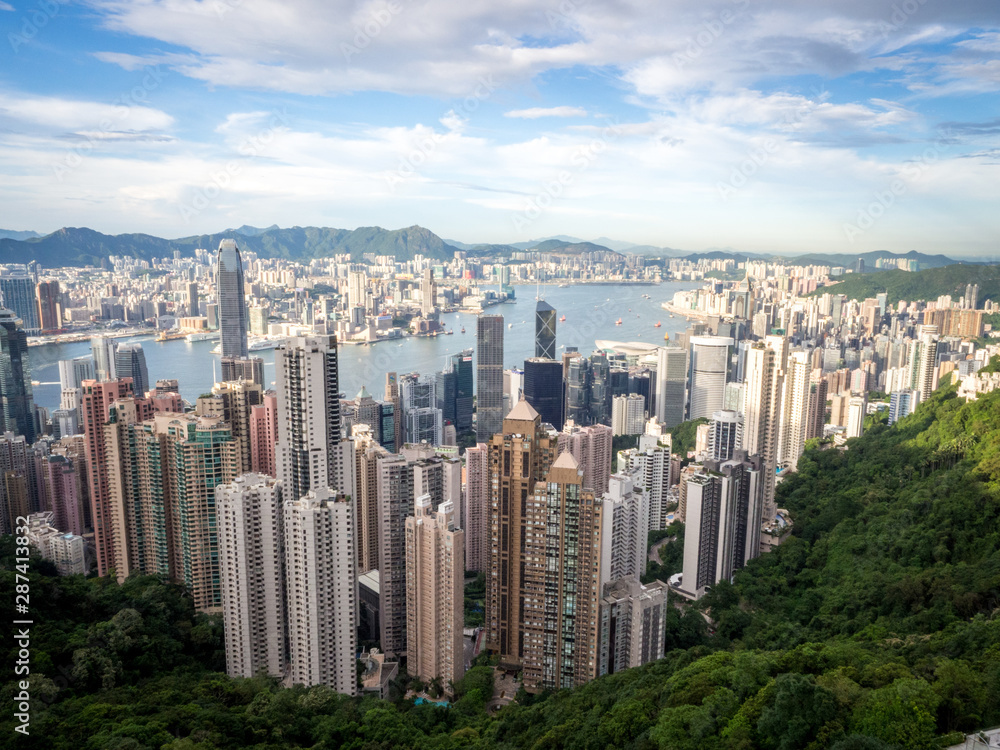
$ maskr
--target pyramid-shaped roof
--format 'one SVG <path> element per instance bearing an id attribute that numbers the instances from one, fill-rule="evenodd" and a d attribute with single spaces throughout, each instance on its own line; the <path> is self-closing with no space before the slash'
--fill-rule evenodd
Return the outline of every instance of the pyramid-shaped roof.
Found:
<path id="1" fill-rule="evenodd" d="M 579 468 L 579 464 L 571 452 L 566 451 L 559 455 L 559 456 L 553 464 L 551 469 L 559 469 L 564 468 L 578 470 Z"/>
<path id="2" fill-rule="evenodd" d="M 521 399 L 504 419 L 522 421 L 532 421 L 539 416 L 538 412 L 522 397 Z"/>

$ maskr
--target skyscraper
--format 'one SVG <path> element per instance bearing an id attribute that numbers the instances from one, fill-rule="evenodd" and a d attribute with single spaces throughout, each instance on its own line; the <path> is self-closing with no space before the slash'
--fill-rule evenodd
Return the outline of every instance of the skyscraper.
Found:
<path id="1" fill-rule="evenodd" d="M 97 382 L 103 382 L 115 378 L 115 351 L 117 346 L 114 340 L 102 335 L 91 337 L 91 350 L 94 361 Z"/>
<path id="2" fill-rule="evenodd" d="M 599 498 L 607 491 L 611 465 L 611 451 L 613 439 L 612 431 L 609 426 L 600 424 L 583 427 L 567 422 L 563 431 L 557 434 L 559 453 L 568 452 L 574 456 L 583 474 L 583 486 L 594 491 Z"/>
<path id="3" fill-rule="evenodd" d="M 734 571 L 743 567 L 747 561 L 759 555 L 762 500 L 761 465 L 757 457 L 747 458 L 745 452 L 739 450 L 732 460 L 722 462 L 706 461 L 703 470 L 697 471 L 686 480 L 686 504 L 684 549 L 681 588 L 688 595 L 699 598 L 718 581 L 730 579 Z"/>
<path id="4" fill-rule="evenodd" d="M 92 380 L 84 381 L 82 398 L 83 426 L 86 438 L 86 455 L 90 485 L 91 515 L 94 530 L 98 575 L 103 576 L 115 567 L 117 554 L 126 555 L 128 550 L 116 550 L 110 498 L 109 471 L 104 435 L 104 425 L 108 420 L 112 402 L 132 396 L 132 380 L 128 379 L 99 382 Z"/>
<path id="5" fill-rule="evenodd" d="M 283 676 L 286 668 L 287 634 L 288 621 L 285 609 L 285 548 L 281 484 L 275 478 L 249 473 L 216 488 L 220 569 L 227 672 L 230 676 L 251 678 L 261 672 L 278 677 Z"/>
<path id="6" fill-rule="evenodd" d="M 713 412 L 720 410 L 724 407 L 725 388 L 730 367 L 730 352 L 734 342 L 732 338 L 712 336 L 692 336 L 690 340 L 691 351 L 690 370 L 690 386 L 688 419 L 710 418 Z"/>
<path id="7" fill-rule="evenodd" d="M 503 423 L 503 330 L 504 320 L 502 315 L 480 315 L 477 321 L 477 402 L 476 406 L 477 422 L 476 432 L 478 441 L 488 441 L 492 435 L 501 431 Z"/>
<path id="8" fill-rule="evenodd" d="M 539 357 L 554 360 L 556 352 L 556 337 L 557 315 L 556 310 L 544 300 L 539 300 L 536 306 L 535 319 L 535 358 Z"/>
<path id="9" fill-rule="evenodd" d="M 779 358 L 781 336 L 767 336 L 765 342 L 755 342 L 747 352 L 746 378 L 742 413 L 744 418 L 743 447 L 748 454 L 760 456 L 764 478 L 764 522 L 772 521 L 775 511 L 774 498 L 779 432 L 780 407 L 782 388 L 782 367 Z"/>
<path id="10" fill-rule="evenodd" d="M 345 695 L 356 695 L 356 654 L 357 592 L 354 543 L 354 514 L 350 498 L 325 488 L 312 488 L 298 499 L 286 498 L 283 507 L 288 635 L 290 663 L 289 682 L 309 686 L 324 684 Z"/>
<path id="11" fill-rule="evenodd" d="M 524 398 L 540 414 L 542 422 L 551 424 L 558 430 L 563 428 L 563 408 L 564 404 L 562 370 L 562 363 L 549 358 L 536 357 L 524 361 Z"/>
<path id="12" fill-rule="evenodd" d="M 149 379 L 144 350 L 139 343 L 133 344 L 123 344 L 117 347 L 114 356 L 116 378 L 131 378 L 133 382 L 133 392 L 139 397 L 144 396 L 149 389 Z"/>
<path id="13" fill-rule="evenodd" d="M 779 466 L 785 466 L 794 469 L 804 450 L 809 416 L 810 368 L 810 357 L 806 351 L 795 351 L 788 356 L 781 411 L 777 462 Z"/>
<path id="14" fill-rule="evenodd" d="M 649 512 L 648 497 L 641 486 L 634 486 L 632 476 L 624 472 L 610 476 L 608 491 L 603 496 L 600 575 L 602 585 L 624 578 L 638 578 L 645 573 L 646 567 L 649 524 Z"/>
<path id="15" fill-rule="evenodd" d="M 253 382 L 266 387 L 264 379 L 264 366 L 263 359 L 259 357 L 236 358 L 223 356 L 221 360 L 221 381 L 234 381 L 241 380 Z"/>
<path id="16" fill-rule="evenodd" d="M 409 673 L 427 682 L 437 677 L 450 695 L 465 671 L 463 640 L 464 594 L 464 532 L 456 526 L 453 503 L 447 500 L 434 511 L 431 506 L 431 496 L 424 494 L 414 501 L 414 515 L 405 519 L 407 643 L 407 668 Z"/>
<path id="17" fill-rule="evenodd" d="M 573 688 L 597 676 L 598 647 L 603 505 L 593 492 L 583 487 L 583 474 L 572 455 L 564 452 L 556 460 L 542 482 L 537 482 L 525 501 L 524 528 L 523 584 L 519 604 L 522 621 L 521 661 L 523 683 L 528 690 Z"/>
<path id="18" fill-rule="evenodd" d="M 489 569 L 490 534 L 489 522 L 488 447 L 485 443 L 479 443 L 474 447 L 468 448 L 465 453 L 465 459 L 464 526 L 466 545 L 466 566 L 468 570 L 486 573 Z"/>
<path id="19" fill-rule="evenodd" d="M 639 394 L 627 394 L 629 395 L 615 396 L 612 400 L 612 430 L 614 435 L 637 435 L 642 433 L 645 425 L 645 398 Z"/>
<path id="20" fill-rule="evenodd" d="M 20 318 L 25 331 L 33 335 L 40 330 L 40 325 L 35 286 L 35 281 L 30 275 L 20 272 L 4 272 L 0 277 L 0 302 L 7 309 L 13 312 L 15 317 Z"/>
<path id="21" fill-rule="evenodd" d="M 58 280 L 48 280 L 39 282 L 36 288 L 36 295 L 39 315 L 40 329 L 45 330 L 54 330 L 62 327 L 62 309 L 60 301 L 60 286 Z"/>
<path id="22" fill-rule="evenodd" d="M 639 448 L 618 452 L 618 468 L 620 472 L 627 472 L 631 475 L 636 486 L 641 487 L 647 497 L 647 503 L 649 510 L 649 530 L 660 530 L 669 526 L 668 509 L 672 501 L 669 491 L 671 486 L 671 440 L 669 435 L 659 436 L 646 434 L 640 437 Z"/>
<path id="23" fill-rule="evenodd" d="M 721 410 L 713 413 L 709 428 L 708 451 L 710 458 L 716 461 L 726 461 L 731 459 L 736 451 L 742 444 L 743 420 L 742 415 L 735 411 L 729 410 Z"/>
<path id="24" fill-rule="evenodd" d="M 379 461 L 391 453 L 377 442 L 375 432 L 372 428 L 363 423 L 352 427 L 352 439 L 354 446 L 356 486 L 355 501 L 357 570 L 359 576 L 379 568 L 379 497 L 378 493 Z"/>
<path id="25" fill-rule="evenodd" d="M 12 310 L 0 308 L 0 413 L 3 423 L 3 430 L 25 436 L 28 444 L 34 443 L 36 437 L 33 395 L 26 334 L 19 319 Z"/>
<path id="26" fill-rule="evenodd" d="M 68 360 L 60 360 L 58 364 L 61 390 L 76 388 L 82 388 L 83 381 L 95 379 L 94 360 L 89 356 L 83 356 Z"/>
<path id="27" fill-rule="evenodd" d="M 523 633 L 522 598 L 525 592 L 525 515 L 528 496 L 534 493 L 535 484 L 545 478 L 556 457 L 558 442 L 542 429 L 539 415 L 525 400 L 521 400 L 504 419 L 502 433 L 494 434 L 489 443 L 489 474 L 487 485 L 491 494 L 489 513 L 490 544 L 486 599 L 486 647 L 499 655 L 501 663 L 519 669 L 522 663 Z M 542 596 L 542 591 L 534 589 L 531 596 Z"/>
<path id="28" fill-rule="evenodd" d="M 349 441 L 341 437 L 341 406 L 339 396 L 337 338 L 332 335 L 291 338 L 275 352 L 276 386 L 278 401 L 278 447 L 276 453 L 279 473 L 286 499 L 295 500 L 310 490 L 328 489 L 354 494 L 353 464 Z"/>
<path id="29" fill-rule="evenodd" d="M 252 407 L 250 419 L 250 433 L 251 471 L 273 477 L 277 476 L 276 451 L 276 445 L 278 437 L 277 410 L 277 397 L 274 391 L 266 391 L 260 405 Z"/>
<path id="30" fill-rule="evenodd" d="M 231 239 L 223 239 L 220 244 L 217 256 L 216 277 L 217 293 L 219 309 L 219 325 L 221 336 L 221 353 L 225 357 L 248 358 L 247 332 L 248 324 L 244 285 L 244 273 L 241 255 L 235 241 Z"/>

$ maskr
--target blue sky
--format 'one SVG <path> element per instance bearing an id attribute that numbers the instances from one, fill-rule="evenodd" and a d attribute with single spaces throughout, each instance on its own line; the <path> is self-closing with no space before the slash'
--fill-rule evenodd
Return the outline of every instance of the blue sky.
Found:
<path id="1" fill-rule="evenodd" d="M 470 242 L 513 242 L 563 233 L 694 250 L 723 246 L 756 252 L 912 250 L 963 257 L 1000 255 L 1000 4 L 990 1 L 895 0 L 644 2 L 633 0 L 510 0 L 327 2 L 320 0 L 123 0 L 79 2 L 0 0 L 3 51 L 0 72 L 0 227 L 50 232 L 64 225 L 178 237 L 248 224 L 399 227 L 420 224 L 447 238 Z"/>

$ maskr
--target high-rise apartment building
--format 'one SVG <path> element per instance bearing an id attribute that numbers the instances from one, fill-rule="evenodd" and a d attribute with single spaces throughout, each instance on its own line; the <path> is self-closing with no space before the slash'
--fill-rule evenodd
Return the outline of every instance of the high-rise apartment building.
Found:
<path id="1" fill-rule="evenodd" d="M 227 672 L 230 676 L 251 678 L 261 672 L 278 677 L 284 676 L 287 665 L 287 639 L 288 623 L 285 598 L 285 544 L 281 484 L 275 478 L 253 473 L 248 473 L 216 488 L 218 540 Z"/>
<path id="2" fill-rule="evenodd" d="M 525 515 L 528 497 L 534 493 L 535 484 L 547 476 L 558 451 L 558 441 L 543 428 L 538 414 L 526 401 L 520 400 L 503 421 L 503 431 L 494 435 L 489 442 L 489 474 L 487 483 L 490 493 L 489 521 L 490 537 L 489 566 L 486 597 L 486 648 L 500 656 L 500 662 L 516 669 L 522 665 L 523 633 L 522 598 L 525 593 L 526 520 Z"/>
<path id="3" fill-rule="evenodd" d="M 332 335 L 291 338 L 275 352 L 276 387 L 278 402 L 278 447 L 276 452 L 279 476 L 286 499 L 295 500 L 312 489 L 328 489 L 352 494 L 354 490 L 353 459 L 350 455 L 350 442 L 341 436 L 341 408 L 339 394 L 337 339 Z"/>
<path id="4" fill-rule="evenodd" d="M 612 435 L 636 435 L 643 433 L 645 422 L 645 398 L 637 393 L 612 397 Z"/>
<path id="5" fill-rule="evenodd" d="M 379 497 L 378 492 L 379 460 L 391 454 L 379 444 L 371 427 L 360 423 L 352 428 L 352 438 L 354 445 L 356 487 L 355 500 L 357 570 L 359 576 L 379 568 Z"/>
<path id="6" fill-rule="evenodd" d="M 233 381 L 244 380 L 259 384 L 263 387 L 266 385 L 264 378 L 264 366 L 263 359 L 259 357 L 238 358 L 227 356 L 222 356 L 220 364 L 222 381 Z"/>
<path id="7" fill-rule="evenodd" d="M 611 582 L 604 587 L 600 608 L 600 652 L 598 670 L 599 675 L 610 674 L 652 662 L 663 657 L 666 631 L 666 618 L 668 603 L 668 585 L 657 580 L 647 585 L 642 585 L 636 576 Z"/>
<path id="8" fill-rule="evenodd" d="M 921 402 L 928 400 L 933 391 L 937 389 L 938 383 L 937 352 L 938 348 L 938 337 L 936 331 L 922 332 L 919 338 L 912 346 L 910 360 L 911 388 L 919 393 Z M 924 329 L 930 328 L 924 325 Z"/>
<path id="9" fill-rule="evenodd" d="M 619 579 L 633 577 L 637 579 L 645 573 L 646 567 L 649 524 L 649 507 L 647 495 L 640 486 L 634 486 L 632 476 L 625 472 L 610 476 L 609 489 L 603 496 L 601 561 L 600 566 L 602 585 Z"/>
<path id="10" fill-rule="evenodd" d="M 504 320 L 502 315 L 480 315 L 477 320 L 477 379 L 476 424 L 477 439 L 482 442 L 488 441 L 492 435 L 501 431 L 503 422 L 503 354 Z"/>
<path id="11" fill-rule="evenodd" d="M 864 420 L 866 413 L 867 401 L 866 396 L 853 396 L 849 399 L 846 438 L 853 438 L 859 437 L 863 434 L 864 428 Z"/>
<path id="12" fill-rule="evenodd" d="M 257 383 L 244 380 L 224 381 L 214 385 L 212 392 L 219 401 L 221 408 L 220 415 L 230 428 L 237 456 L 237 474 L 253 471 L 253 454 L 251 428 L 254 408 L 262 405 L 264 397 L 263 388 Z"/>
<path id="13" fill-rule="evenodd" d="M 396 655 L 405 653 L 407 641 L 406 630 L 406 587 L 405 528 L 406 518 L 413 515 L 415 499 L 425 494 L 430 496 L 432 505 L 451 501 L 454 510 L 461 503 L 461 469 L 457 459 L 449 459 L 438 456 L 432 446 L 406 446 L 401 453 L 378 458 L 378 510 L 381 648 L 385 653 Z"/>
<path id="14" fill-rule="evenodd" d="M 354 542 L 354 514 L 351 500 L 345 495 L 323 488 L 314 487 L 297 499 L 286 498 L 283 507 L 289 660 L 289 680 L 292 684 L 327 685 L 337 692 L 349 695 L 356 695 L 356 627 L 358 616 Z"/>
<path id="15" fill-rule="evenodd" d="M 708 454 L 711 459 L 718 461 L 725 461 L 731 459 L 734 453 L 742 444 L 742 436 L 743 422 L 742 415 L 732 410 L 722 410 L 713 413 L 709 426 Z"/>
<path id="16" fill-rule="evenodd" d="M 811 370 L 810 353 L 803 351 L 795 351 L 788 356 L 784 380 L 779 429 L 777 464 L 794 469 L 800 457 L 804 451 L 809 417 L 809 399 Z"/>
<path id="17" fill-rule="evenodd" d="M 247 338 L 248 318 L 244 287 L 244 270 L 240 251 L 233 239 L 225 239 L 220 242 L 216 262 L 216 281 L 222 356 L 246 359 L 248 355 L 248 343 Z"/>
<path id="18" fill-rule="evenodd" d="M 732 460 L 722 462 L 706 461 L 703 469 L 692 474 L 686 481 L 685 537 L 681 588 L 687 595 L 699 598 L 719 580 L 729 580 L 735 570 L 740 569 L 751 559 L 759 555 L 763 499 L 762 463 L 755 457 L 747 457 L 744 451 L 738 451 Z"/>
<path id="19" fill-rule="evenodd" d="M 688 419 L 710 418 L 713 412 L 723 409 L 724 405 L 725 388 L 731 364 L 730 360 L 731 348 L 734 344 L 733 338 L 713 336 L 691 336 L 690 341 L 690 354 L 689 402 Z"/>
<path id="20" fill-rule="evenodd" d="M 405 430 L 402 412 L 402 404 L 397 373 L 395 372 L 386 372 L 385 397 L 385 401 L 392 405 L 394 417 L 393 427 L 394 431 L 394 438 L 393 443 L 395 451 L 401 450 L 405 441 Z"/>
<path id="21" fill-rule="evenodd" d="M 600 551 L 602 546 L 603 504 L 583 483 L 583 473 L 571 454 L 563 453 L 556 460 L 542 482 L 537 482 L 525 501 L 524 528 L 523 585 L 520 598 L 522 640 L 520 644 L 523 683 L 528 690 L 573 688 L 596 677 L 599 663 L 598 635 L 601 586 Z"/>
<path id="22" fill-rule="evenodd" d="M 441 504 L 435 512 L 432 508 L 430 495 L 423 494 L 414 501 L 414 515 L 405 519 L 407 654 L 407 671 L 422 680 L 429 681 L 437 677 L 449 694 L 465 672 L 463 640 L 465 547 L 464 532 L 455 526 L 454 505 L 450 500 Z"/>
<path id="23" fill-rule="evenodd" d="M 823 437 L 825 420 L 828 385 L 826 380 L 822 379 L 817 382 L 811 382 L 809 388 L 808 411 L 805 440 Z"/>
<path id="24" fill-rule="evenodd" d="M 486 573 L 489 569 L 490 531 L 489 523 L 490 511 L 489 507 L 490 497 L 488 479 L 489 473 L 488 460 L 489 452 L 486 443 L 479 443 L 475 446 L 467 449 L 465 453 L 464 524 L 466 547 L 466 566 L 468 570 Z"/>
<path id="25" fill-rule="evenodd" d="M 103 576 L 115 567 L 117 555 L 126 555 L 128 550 L 116 549 L 112 519 L 112 510 L 109 500 L 109 462 L 105 447 L 104 426 L 109 419 L 111 405 L 117 400 L 131 398 L 133 393 L 131 377 L 103 382 L 92 380 L 84 381 L 82 399 L 83 427 L 86 438 L 86 455 L 90 484 L 91 516 L 94 530 L 98 575 Z"/>
<path id="26" fill-rule="evenodd" d="M 82 388 L 83 381 L 95 379 L 95 373 L 94 362 L 91 356 L 82 356 L 67 360 L 60 360 L 58 365 L 61 391 Z"/>
<path id="27" fill-rule="evenodd" d="M 649 530 L 658 530 L 666 528 L 670 523 L 668 516 L 672 499 L 669 491 L 672 483 L 671 452 L 671 439 L 669 434 L 663 435 L 644 434 L 639 441 L 639 448 L 618 452 L 618 471 L 630 473 L 636 487 L 640 487 L 646 496 L 646 502 L 649 509 Z"/>
<path id="28" fill-rule="evenodd" d="M 556 338 L 557 316 L 556 310 L 549 304 L 543 300 L 539 300 L 536 305 L 535 320 L 535 357 L 554 360 L 556 355 Z"/>
<path id="29" fill-rule="evenodd" d="M 890 395 L 890 400 L 888 420 L 888 424 L 891 425 L 903 418 L 914 412 L 919 402 L 919 392 L 912 390 L 907 390 L 903 391 L 893 391 Z"/>
<path id="30" fill-rule="evenodd" d="M 774 504 L 775 478 L 778 448 L 780 412 L 783 375 L 780 354 L 782 348 L 777 344 L 781 337 L 768 336 L 765 342 L 757 342 L 748 349 L 743 407 L 741 411 L 744 417 L 743 442 L 742 448 L 749 454 L 760 456 L 764 473 L 764 519 L 767 523 L 773 519 L 776 508 Z"/>
<path id="31" fill-rule="evenodd" d="M 251 408 L 249 429 L 250 433 L 249 437 L 251 458 L 251 472 L 277 477 L 276 447 L 278 436 L 278 400 L 275 391 L 267 391 L 262 396 L 261 403 Z"/>
<path id="32" fill-rule="evenodd" d="M 425 441 L 431 445 L 441 445 L 443 436 L 443 412 L 437 405 L 436 380 L 432 377 L 419 378 L 416 374 L 402 377 L 400 387 L 401 391 L 402 411 L 405 427 L 405 439 L 407 443 L 418 443 Z"/>
<path id="33" fill-rule="evenodd" d="M 36 435 L 33 393 L 26 334 L 17 316 L 9 309 L 0 309 L 0 391 L 0 417 L 2 417 L 2 430 L 24 435 L 29 444 L 34 443 Z"/>
<path id="34" fill-rule="evenodd" d="M 584 474 L 584 486 L 588 489 L 592 489 L 599 498 L 607 491 L 611 464 L 611 452 L 613 437 L 611 428 L 607 425 L 599 424 L 583 427 L 567 422 L 562 432 L 558 434 L 559 453 L 568 452 L 573 455 Z"/>

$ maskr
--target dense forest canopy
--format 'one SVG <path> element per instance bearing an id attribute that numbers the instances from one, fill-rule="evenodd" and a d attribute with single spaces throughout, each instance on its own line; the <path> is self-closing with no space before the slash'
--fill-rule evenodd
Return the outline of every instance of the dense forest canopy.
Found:
<path id="1" fill-rule="evenodd" d="M 32 563 L 34 713 L 29 738 L 16 738 L 23 747 L 206 750 L 217 748 L 574 748 L 601 750 L 609 748 L 877 750 L 937 748 L 963 739 L 957 734 L 1000 723 L 1000 391 L 963 404 L 948 385 L 894 427 L 877 424 L 843 450 L 811 448 L 779 487 L 778 503 L 795 515 L 795 533 L 779 549 L 754 561 L 729 584 L 716 585 L 695 610 L 671 610 L 666 658 L 647 666 L 599 679 L 575 690 L 529 697 L 491 717 L 483 709 L 492 689 L 489 668 L 477 667 L 458 686 L 459 700 L 448 710 L 403 700 L 397 688 L 394 701 L 346 698 L 321 687 L 283 689 L 270 679 L 230 679 L 224 675 L 219 619 L 197 615 L 183 590 L 150 577 L 133 577 L 120 586 L 111 580 L 50 577 L 39 560 Z M 13 549 L 9 537 L 0 551 L 4 591 L 14 592 Z M 0 731 L 12 736 L 12 718 L 6 713 Z M 2 690 L 9 707 L 16 687 L 9 682 Z"/>

